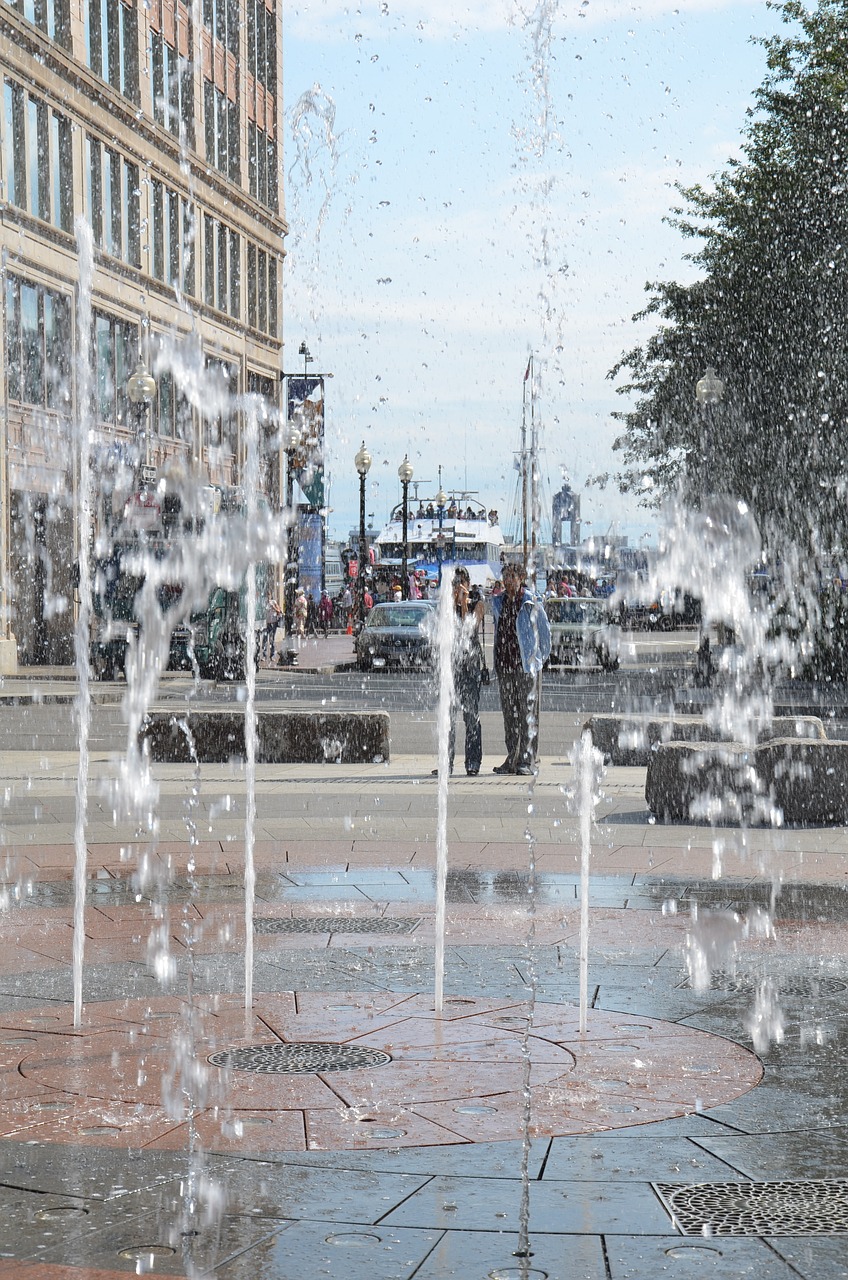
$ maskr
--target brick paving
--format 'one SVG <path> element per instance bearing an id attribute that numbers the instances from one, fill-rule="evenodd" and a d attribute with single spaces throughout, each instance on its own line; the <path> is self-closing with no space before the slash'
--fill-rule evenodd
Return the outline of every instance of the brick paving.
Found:
<path id="1" fill-rule="evenodd" d="M 0 918 L 0 1214 L 5 1224 L 0 1273 L 36 1280 L 105 1280 L 132 1274 L 238 1277 L 530 1277 L 646 1280 L 661 1275 L 848 1277 L 848 1232 L 784 1236 L 779 1219 L 744 1237 L 682 1235 L 654 1185 L 793 1180 L 806 1187 L 844 1175 L 848 833 L 843 829 L 745 832 L 652 824 L 643 808 L 644 770 L 609 769 L 593 838 L 587 1035 L 577 1032 L 580 839 L 565 762 L 549 756 L 532 788 L 515 778 L 456 778 L 450 792 L 445 1019 L 433 1017 L 435 790 L 429 756 L 398 756 L 387 766 L 264 766 L 257 771 L 256 918 L 318 925 L 310 932 L 255 933 L 254 1006 L 244 1020 L 244 775 L 238 767 L 203 766 L 193 810 L 198 839 L 188 842 L 193 779 L 178 767 L 157 767 L 160 822 L 156 847 L 108 810 L 110 756 L 94 753 L 90 800 L 83 1024 L 72 1027 L 73 753 L 0 754 L 6 792 L 1 821 L 6 909 Z M 271 1076 L 209 1064 L 212 1053 L 308 1039 L 382 1049 L 392 1062 L 380 1067 Z M 699 991 L 686 966 L 687 946 L 712 912 L 713 978 Z M 520 1259 L 525 1064 L 530 1098 L 528 1180 L 530 1260 Z M 538 867 L 534 911 L 528 912 L 527 871 L 531 847 Z M 538 992 L 531 1036 L 524 1038 L 530 988 Z"/>

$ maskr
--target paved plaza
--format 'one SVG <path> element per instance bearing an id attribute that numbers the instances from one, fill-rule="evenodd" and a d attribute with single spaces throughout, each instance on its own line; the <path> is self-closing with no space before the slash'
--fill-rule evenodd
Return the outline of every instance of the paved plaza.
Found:
<path id="1" fill-rule="evenodd" d="M 437 786 L 430 740 L 379 765 L 259 765 L 256 774 L 253 1006 L 245 1012 L 245 771 L 243 765 L 155 766 L 156 840 L 114 814 L 116 753 L 94 746 L 90 765 L 82 1025 L 73 1026 L 74 817 L 78 754 L 63 749 L 2 751 L 4 895 L 0 997 L 0 1275 L 30 1280 L 107 1280 L 133 1274 L 263 1280 L 547 1277 L 551 1280 L 652 1280 L 657 1276 L 824 1280 L 848 1276 L 848 1177 L 845 1170 L 848 947 L 848 833 L 843 829 L 745 830 L 654 824 L 644 809 L 644 769 L 609 768 L 601 782 L 592 837 L 587 1028 L 579 1028 L 580 834 L 568 753 L 544 754 L 537 780 L 493 776 L 491 754 L 478 778 L 454 777 L 449 790 L 445 1002 L 441 1018 L 434 1005 Z"/>

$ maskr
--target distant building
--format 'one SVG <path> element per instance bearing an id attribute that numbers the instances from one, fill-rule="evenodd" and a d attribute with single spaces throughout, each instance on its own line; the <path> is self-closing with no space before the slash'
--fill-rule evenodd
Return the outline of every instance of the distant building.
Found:
<path id="1" fill-rule="evenodd" d="M 3 428 L 0 434 L 0 608 L 0 668 L 73 660 L 73 568 L 78 544 L 74 423 L 80 422 L 80 358 L 90 355 L 93 378 L 93 451 L 97 461 L 117 457 L 135 441 L 141 424 L 127 397 L 127 383 L 140 354 L 157 381 L 148 423 L 150 464 L 159 470 L 173 459 L 208 484 L 238 485 L 244 473 L 244 425 L 239 413 L 220 408 L 207 394 L 191 405 L 161 355 L 173 335 L 186 364 L 211 374 L 223 391 L 259 393 L 271 405 L 279 404 L 284 220 L 281 184 L 282 0 L 0 0 L 0 68 L 3 97 L 0 155 L 0 268 L 3 305 L 0 339 Z M 79 267 L 75 221 L 89 221 L 95 241 L 92 352 L 80 352 L 77 315 Z M 280 457 L 269 445 L 262 463 L 262 484 L 273 503 L 279 503 Z"/>

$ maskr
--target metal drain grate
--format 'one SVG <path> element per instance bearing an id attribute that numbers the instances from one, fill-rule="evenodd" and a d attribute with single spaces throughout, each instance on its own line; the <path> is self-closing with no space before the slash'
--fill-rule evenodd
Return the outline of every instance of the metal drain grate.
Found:
<path id="1" fill-rule="evenodd" d="M 660 1183 L 652 1184 L 680 1232 L 688 1236 L 795 1236 L 848 1235 L 848 1178 L 750 1183 L 720 1183 L 687 1185 Z"/>
<path id="2" fill-rule="evenodd" d="M 843 994 L 848 988 L 848 984 L 840 980 L 824 976 L 810 975 L 795 975 L 774 979 L 778 994 L 783 996 L 808 999 Z M 755 991 L 760 980 L 756 976 L 742 973 L 733 974 L 722 971 L 716 971 L 711 975 L 710 990 L 750 994 Z"/>
<path id="3" fill-rule="evenodd" d="M 340 1071 L 383 1066 L 393 1061 L 389 1054 L 373 1049 L 326 1042 L 300 1042 L 288 1044 L 275 1043 L 228 1050 L 211 1055 L 208 1059 L 211 1065 L 265 1074 L 297 1074 Z"/>
<path id="4" fill-rule="evenodd" d="M 344 934 L 382 934 L 401 935 L 410 934 L 421 922 L 421 917 L 403 918 L 379 918 L 369 919 L 335 916 L 321 916 L 305 918 L 257 918 L 254 922 L 255 932 L 261 934 L 321 934 L 325 933 Z"/>

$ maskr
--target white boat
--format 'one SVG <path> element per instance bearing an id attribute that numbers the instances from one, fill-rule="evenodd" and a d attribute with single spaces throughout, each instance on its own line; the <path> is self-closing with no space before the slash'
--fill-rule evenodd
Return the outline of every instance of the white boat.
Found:
<path id="1" fill-rule="evenodd" d="M 410 572 L 424 570 L 430 583 L 438 579 L 440 564 L 443 574 L 461 566 L 468 570 L 471 583 L 483 589 L 489 588 L 501 576 L 504 539 L 496 510 L 488 509 L 472 494 L 466 491 L 451 493 L 440 515 L 434 498 L 422 500 L 418 495 L 409 500 L 407 524 L 407 563 Z M 388 522 L 375 540 L 381 568 L 400 571 L 403 558 L 403 508 L 400 502 L 392 511 Z"/>

